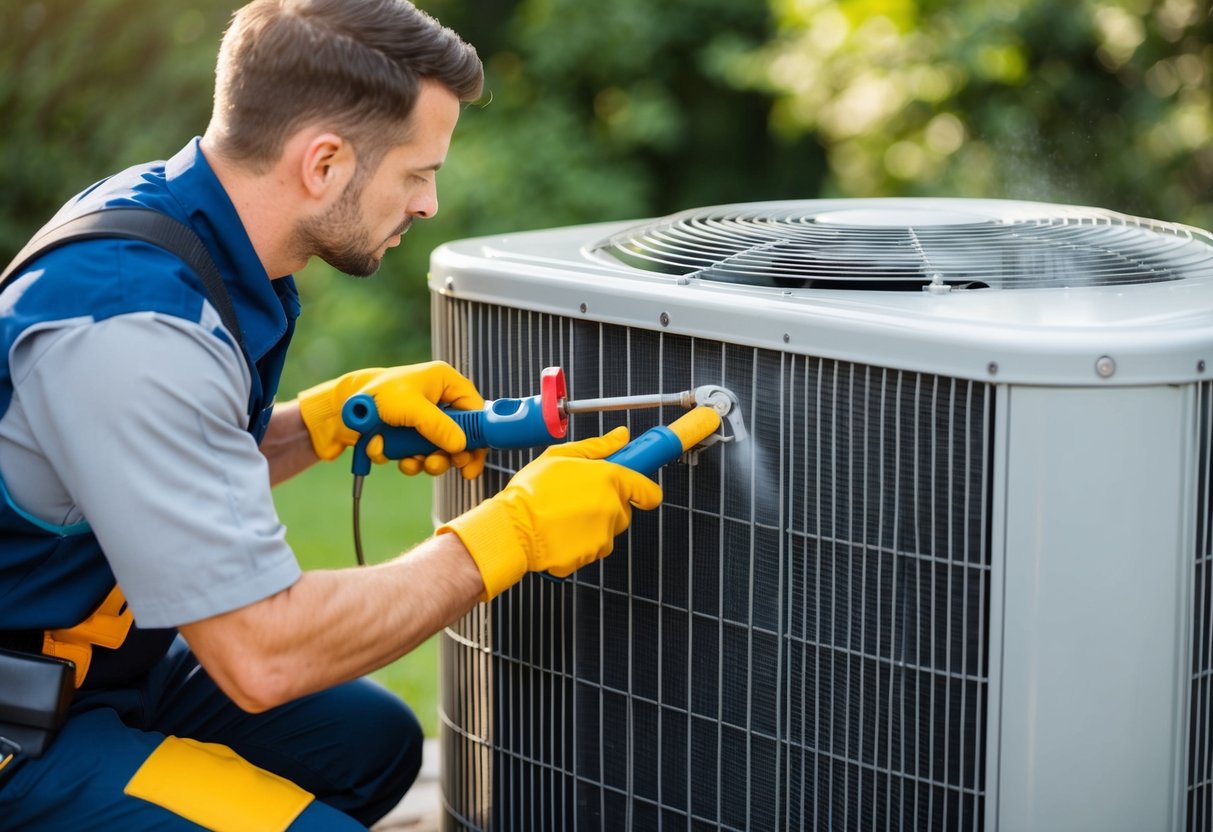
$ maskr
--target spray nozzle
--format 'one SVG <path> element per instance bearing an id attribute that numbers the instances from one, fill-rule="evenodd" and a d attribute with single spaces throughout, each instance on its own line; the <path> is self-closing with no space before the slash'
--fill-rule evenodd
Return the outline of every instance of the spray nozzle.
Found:
<path id="1" fill-rule="evenodd" d="M 718 385 L 703 385 L 692 390 L 695 405 L 710 407 L 720 415 L 722 422 L 728 422 L 732 434 L 727 436 L 715 433 L 703 440 L 697 447 L 702 449 L 718 442 L 742 442 L 748 437 L 738 397 L 730 390 Z"/>

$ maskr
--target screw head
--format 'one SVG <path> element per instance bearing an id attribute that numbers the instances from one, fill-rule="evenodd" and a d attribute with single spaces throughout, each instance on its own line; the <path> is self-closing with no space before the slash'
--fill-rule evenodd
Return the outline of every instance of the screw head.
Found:
<path id="1" fill-rule="evenodd" d="M 790 343 L 790 334 L 788 333 L 784 333 L 782 337 L 784 343 Z"/>
<path id="2" fill-rule="evenodd" d="M 668 326 L 670 319 L 669 314 L 663 311 L 660 315 L 659 320 L 662 326 Z"/>
<path id="3" fill-rule="evenodd" d="M 579 309 L 582 314 L 586 313 L 588 309 L 588 307 L 586 303 L 581 303 Z"/>
<path id="4" fill-rule="evenodd" d="M 1200 373 L 1204 373 L 1206 369 L 1206 364 L 1205 360 L 1199 360 L 1197 363 L 1197 371 Z"/>
<path id="5" fill-rule="evenodd" d="M 996 362 L 990 361 L 987 366 L 987 370 L 990 375 L 996 375 L 999 370 L 999 366 Z"/>
<path id="6" fill-rule="evenodd" d="M 1102 378 L 1109 378 L 1114 375 L 1116 368 L 1115 361 L 1109 356 L 1104 355 L 1097 359 L 1095 366 L 1096 373 Z"/>

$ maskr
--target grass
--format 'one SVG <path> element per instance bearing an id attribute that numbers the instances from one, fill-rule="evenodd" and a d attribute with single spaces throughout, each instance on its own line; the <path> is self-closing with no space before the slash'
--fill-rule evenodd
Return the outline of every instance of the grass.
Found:
<path id="1" fill-rule="evenodd" d="M 287 528 L 287 538 L 304 569 L 352 567 L 356 564 L 352 532 L 352 481 L 348 454 L 331 464 L 321 464 L 274 489 L 279 516 Z M 425 476 L 405 477 L 391 465 L 376 466 L 364 483 L 361 510 L 364 553 L 368 564 L 387 560 L 428 537 L 431 532 L 432 479 Z M 373 674 L 374 678 L 407 701 L 419 718 L 428 738 L 438 735 L 438 648 L 436 635 L 407 655 Z"/>

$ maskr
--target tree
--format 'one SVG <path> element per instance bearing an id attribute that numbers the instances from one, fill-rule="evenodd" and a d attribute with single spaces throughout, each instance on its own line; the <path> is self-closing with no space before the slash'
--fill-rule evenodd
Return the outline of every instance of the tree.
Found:
<path id="1" fill-rule="evenodd" d="M 0 75 L 0 160 L 0 252 L 14 253 L 69 197 L 91 183 L 122 168 L 170 154 L 203 129 L 210 111 L 214 54 L 230 9 L 214 0 L 166 4 L 120 0 L 92 0 L 86 3 L 50 0 L 46 2 L 4 3 L 0 8 L 0 65 L 6 68 Z"/>
<path id="2" fill-rule="evenodd" d="M 771 0 L 778 28 L 774 39 L 754 50 L 736 49 L 722 59 L 727 77 L 740 86 L 772 95 L 772 128 L 787 141 L 810 136 L 826 146 L 830 171 L 825 192 L 840 195 L 930 195 L 1008 197 L 1089 204 L 1207 227 L 1213 223 L 1213 208 L 1205 201 L 1213 181 L 1213 108 L 1210 102 L 1213 50 L 1208 45 L 1213 29 L 1208 10 L 1195 0 L 1080 0 L 1070 3 L 1029 0 L 949 3 L 927 0 Z"/>

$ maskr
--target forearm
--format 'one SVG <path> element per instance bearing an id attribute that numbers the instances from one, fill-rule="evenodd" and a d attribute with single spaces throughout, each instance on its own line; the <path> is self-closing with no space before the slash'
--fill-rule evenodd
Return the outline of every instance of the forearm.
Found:
<path id="1" fill-rule="evenodd" d="M 181 628 L 182 633 L 215 681 L 241 706 L 255 712 L 363 675 L 400 657 L 461 616 L 477 602 L 484 587 L 479 571 L 455 535 L 440 535 L 388 563 L 369 567 L 307 572 L 293 587 L 256 604 Z"/>
<path id="2" fill-rule="evenodd" d="M 309 434 L 299 412 L 298 402 L 293 400 L 275 406 L 271 420 L 259 448 L 269 463 L 271 485 L 276 485 L 302 472 L 319 461 L 313 449 Z"/>

